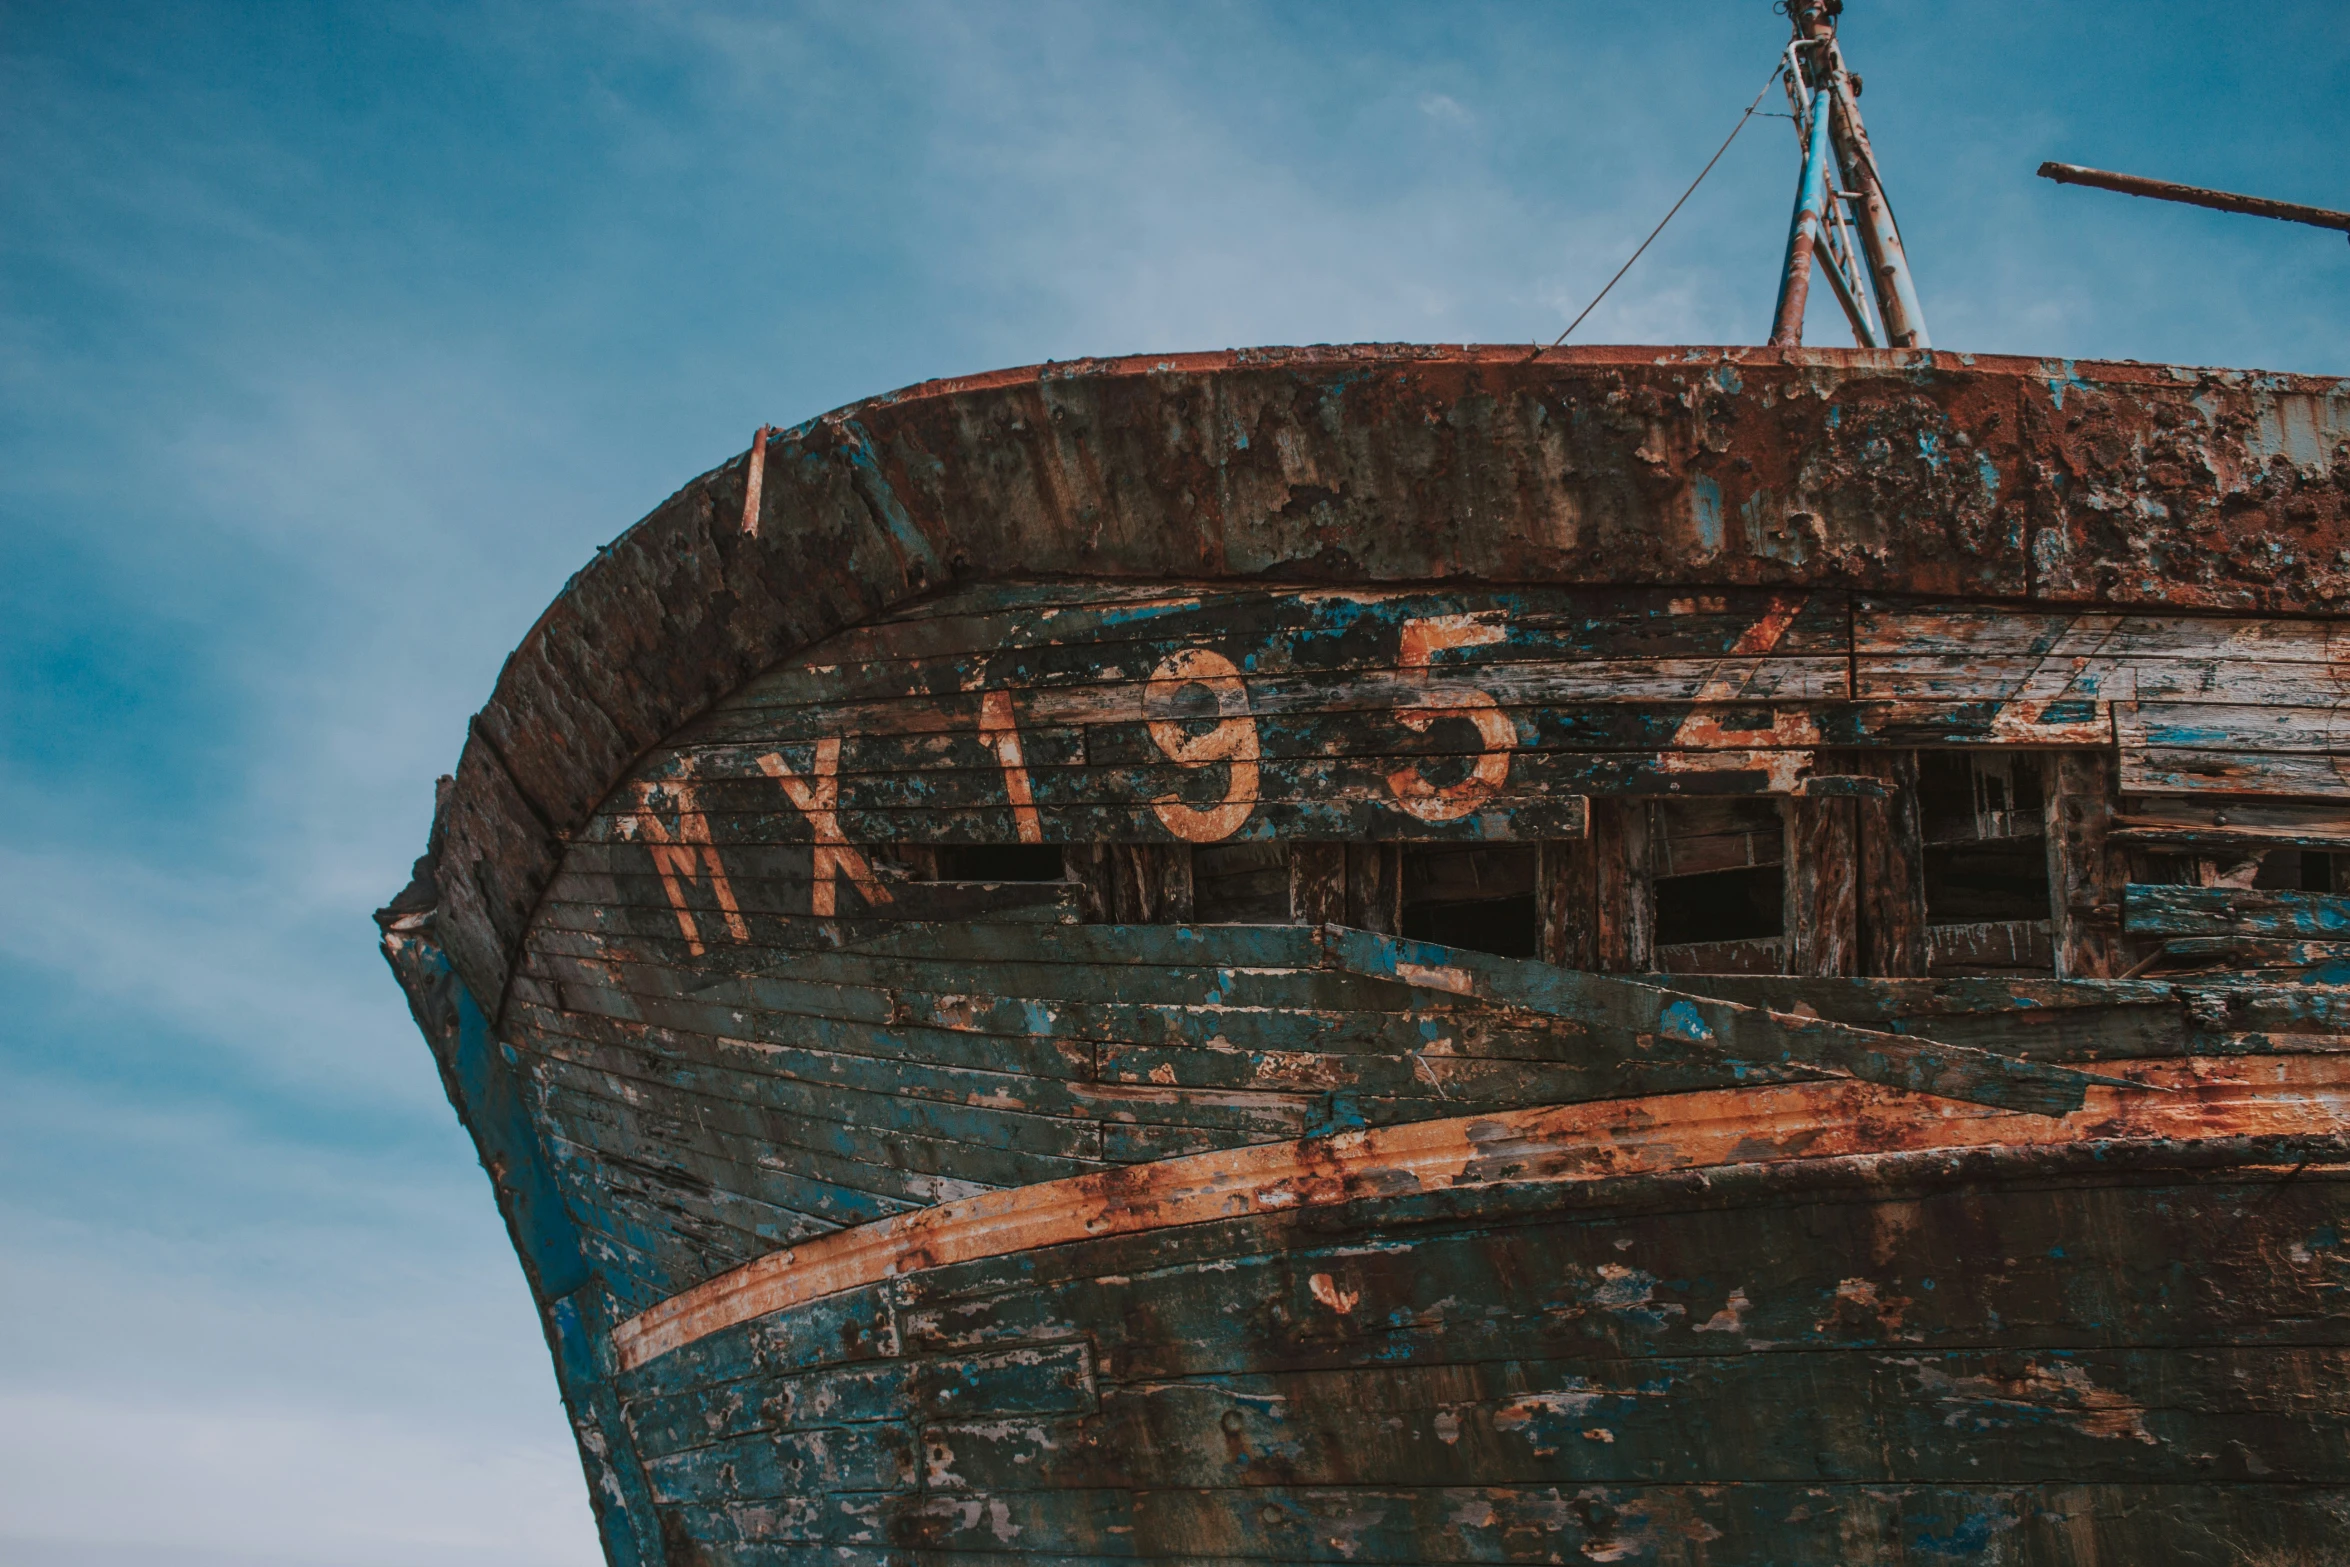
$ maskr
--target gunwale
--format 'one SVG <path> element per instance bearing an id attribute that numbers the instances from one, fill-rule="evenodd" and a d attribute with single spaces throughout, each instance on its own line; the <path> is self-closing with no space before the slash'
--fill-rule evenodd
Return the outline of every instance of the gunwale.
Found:
<path id="1" fill-rule="evenodd" d="M 774 436 L 766 448 L 762 508 L 744 527 L 747 454 L 694 479 L 575 574 L 509 658 L 435 814 L 437 935 L 470 990 L 501 1015 L 525 932 L 559 869 L 565 844 L 633 765 L 689 719 L 779 660 L 834 632 L 985 576 L 993 563 L 1017 559 L 1023 574 L 1330 584 L 1617 582 L 1659 586 L 1823 586 L 2006 602 L 2326 615 L 2349 609 L 2350 382 L 2323 377 L 1911 351 L 1799 349 L 1363 345 L 1093 359 L 938 380 L 851 404 Z"/>

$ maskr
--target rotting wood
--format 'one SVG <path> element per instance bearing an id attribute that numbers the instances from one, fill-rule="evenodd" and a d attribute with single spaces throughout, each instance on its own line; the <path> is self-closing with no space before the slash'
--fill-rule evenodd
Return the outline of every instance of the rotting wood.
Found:
<path id="1" fill-rule="evenodd" d="M 1610 973 L 1643 972 L 1654 966 L 1654 905 L 1651 832 L 1653 808 L 1646 799 L 1593 799 L 1590 808 L 1590 829 L 1587 840 L 1592 891 L 1588 948 L 1593 969 Z"/>
<path id="2" fill-rule="evenodd" d="M 1288 865 L 1289 887 L 1288 903 L 1289 917 L 1293 923 L 1316 925 L 1343 921 L 1348 904 L 1348 852 L 1345 844 L 1293 842 L 1289 846 Z"/>
<path id="3" fill-rule="evenodd" d="M 1894 751 L 1839 758 L 1839 765 L 1884 784 L 1885 793 L 1855 799 L 1859 909 L 1859 973 L 1910 978 L 1927 972 L 1927 920 L 1924 850 L 1917 757 L 1914 752 Z"/>
<path id="4" fill-rule="evenodd" d="M 2350 937 L 2350 897 L 2330 894 L 2209 887 L 2130 884 L 2123 891 L 2124 928 L 2132 933 L 2149 936 L 2228 936 L 2326 940 Z"/>
<path id="5" fill-rule="evenodd" d="M 2109 756 L 2095 752 L 2059 751 L 2047 757 L 2044 800 L 2052 945 L 2056 973 L 2063 978 L 2110 978 L 2124 967 L 2117 907 L 2125 874 L 2122 857 L 2113 844 L 2113 765 Z"/>
<path id="6" fill-rule="evenodd" d="M 1546 962 L 1573 969 L 1599 969 L 1599 906 L 1598 857 L 1592 837 L 1544 841 L 1539 848 L 1537 883 L 1540 957 Z M 1377 934 L 1396 934 L 1393 926 L 1386 929 L 1350 921 Z"/>
<path id="7" fill-rule="evenodd" d="M 1347 923 L 1359 928 L 1392 934 L 1400 930 L 1401 880 L 1400 847 L 1390 843 L 1347 844 Z"/>
<path id="8" fill-rule="evenodd" d="M 1855 973 L 1861 946 L 1860 850 L 1856 799 L 1848 798 L 1792 798 L 1785 802 L 1787 845 L 1784 903 L 1784 949 L 1789 973 L 1816 977 Z"/>

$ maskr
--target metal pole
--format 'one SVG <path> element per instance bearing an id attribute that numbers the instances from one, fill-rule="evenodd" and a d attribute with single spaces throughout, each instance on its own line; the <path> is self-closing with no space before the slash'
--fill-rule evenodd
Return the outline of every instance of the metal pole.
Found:
<path id="1" fill-rule="evenodd" d="M 2213 209 L 2350 232 L 2350 213 L 2053 162 L 2044 162 L 2037 171 L 2039 176 L 2062 184 L 2075 184 Z"/>
<path id="2" fill-rule="evenodd" d="M 1839 151 L 1859 198 L 1861 242 L 1868 259 L 1872 286 L 1887 341 L 1893 348 L 1931 348 L 1922 308 L 1858 108 L 1849 77 L 1838 58 L 1829 74 L 1835 97 Z"/>
<path id="3" fill-rule="evenodd" d="M 1779 347 L 1800 346 L 1808 296 L 1809 278 L 1830 195 L 1830 91 L 1824 87 L 1813 96 L 1811 134 L 1806 153 L 1784 263 L 1770 344 Z"/>

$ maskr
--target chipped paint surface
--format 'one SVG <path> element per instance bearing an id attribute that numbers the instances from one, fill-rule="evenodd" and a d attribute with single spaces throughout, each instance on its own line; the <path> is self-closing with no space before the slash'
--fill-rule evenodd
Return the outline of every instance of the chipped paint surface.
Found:
<path id="1" fill-rule="evenodd" d="M 911 388 L 778 433 L 680 492 L 577 576 L 511 659 L 443 797 L 417 886 L 385 911 L 386 947 L 481 1151 L 539 1302 L 614 1567 L 1181 1560 L 1836 1562 L 2312 1559 L 2350 1517 L 2350 1192 L 2349 892 L 2260 882 L 2259 852 L 2350 853 L 2341 707 L 2350 676 L 2350 384 L 2303 378 L 1910 352 L 1366 347 L 1083 362 Z M 1984 756 L 1974 787 L 2042 768 L 2046 921 L 1928 920 L 1920 757 L 1950 747 Z M 1655 928 L 1661 875 L 1778 866 L 1783 936 L 1710 945 L 1760 973 L 1702 973 Z M 1534 888 L 1526 958 L 1404 940 L 1408 894 L 1490 863 Z M 1980 841 L 2007 840 L 2027 813 L 2006 792 L 1967 816 Z"/>
<path id="2" fill-rule="evenodd" d="M 711 700 L 797 648 L 944 585 L 1017 562 L 1023 571 L 1364 583 L 1444 579 L 1741 585 L 1812 584 L 2070 603 L 2328 614 L 2350 605 L 2350 507 L 2341 482 L 2350 382 L 1894 351 L 1565 349 L 1528 364 L 1523 349 L 1376 346 L 1094 361 L 931 383 L 811 421 L 766 442 L 759 533 L 712 524 L 742 510 L 747 460 L 697 479 L 583 570 L 514 655 L 460 763 L 440 831 L 452 871 L 442 933 L 473 990 L 502 998 L 516 945 L 570 831 L 586 820 L 633 760 Z M 1715 548 L 1688 497 L 1700 477 L 1719 487 L 1721 516 L 1741 521 Z"/>
<path id="3" fill-rule="evenodd" d="M 2081 1110 L 2062 1118 L 2022 1116 L 1844 1083 L 1726 1090 L 1625 1104 L 1609 1102 L 1446 1121 L 1202 1155 L 982 1196 L 850 1230 L 755 1261 L 635 1316 L 614 1331 L 620 1364 L 630 1369 L 726 1327 L 909 1272 L 1112 1234 L 1134 1233 L 1254 1212 L 1349 1202 L 1365 1196 L 1504 1183 L 1586 1182 L 1679 1169 L 1919 1152 L 2204 1137 L 2341 1137 L 2350 1131 L 2350 1067 L 2317 1055 L 2261 1062 L 2192 1060 L 2132 1074 L 2157 1091 L 2099 1088 Z M 1319 1274 L 1314 1296 L 1335 1308 L 1343 1297 Z M 1607 1287 L 1621 1292 L 1632 1275 L 1620 1271 Z"/>

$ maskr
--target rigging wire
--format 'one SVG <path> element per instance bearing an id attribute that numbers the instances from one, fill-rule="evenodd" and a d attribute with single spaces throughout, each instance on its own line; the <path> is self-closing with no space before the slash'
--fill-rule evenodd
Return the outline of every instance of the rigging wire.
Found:
<path id="1" fill-rule="evenodd" d="M 1638 248 L 1579 315 L 1548 345 L 1538 345 L 1529 357 L 1529 362 L 1561 344 L 1604 299 L 1678 212 L 1726 152 L 1746 123 L 1754 116 L 1773 82 L 1779 78 L 1781 67 L 1776 61 L 1770 75 L 1717 151 Z"/>

